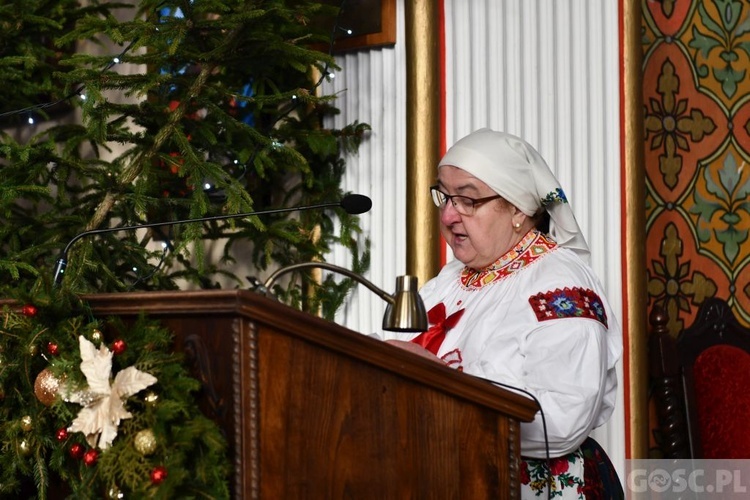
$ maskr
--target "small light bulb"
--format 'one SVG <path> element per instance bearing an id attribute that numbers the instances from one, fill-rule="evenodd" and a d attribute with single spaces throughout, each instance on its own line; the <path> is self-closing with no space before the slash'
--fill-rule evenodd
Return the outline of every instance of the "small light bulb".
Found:
<path id="1" fill-rule="evenodd" d="M 113 60 L 114 63 L 116 64 L 120 63 L 120 61 L 119 57 L 114 57 Z"/>
<path id="2" fill-rule="evenodd" d="M 30 116 L 28 118 L 28 123 L 32 125 L 35 123 L 33 118 L 34 117 Z"/>
<path id="3" fill-rule="evenodd" d="M 204 189 L 206 190 L 210 190 L 212 187 L 213 186 L 209 183 L 208 182 L 204 183 Z"/>

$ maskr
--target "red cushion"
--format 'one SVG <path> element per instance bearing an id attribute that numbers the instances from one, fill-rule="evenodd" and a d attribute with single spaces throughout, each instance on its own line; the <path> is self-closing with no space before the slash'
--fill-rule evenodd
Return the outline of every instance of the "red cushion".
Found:
<path id="1" fill-rule="evenodd" d="M 694 364 L 695 391 L 698 420 L 704 459 L 743 459 L 750 458 L 750 433 L 747 428 L 750 421 L 750 354 L 739 348 L 727 345 L 717 345 L 707 349 L 699 355 Z"/>

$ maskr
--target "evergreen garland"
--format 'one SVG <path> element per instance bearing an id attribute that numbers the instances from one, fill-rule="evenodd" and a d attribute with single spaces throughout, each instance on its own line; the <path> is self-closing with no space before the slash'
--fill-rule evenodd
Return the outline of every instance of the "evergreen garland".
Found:
<path id="1" fill-rule="evenodd" d="M 171 333 L 154 321 L 142 316 L 128 326 L 118 319 L 96 320 L 85 309 L 85 304 L 57 297 L 42 303 L 4 306 L 0 318 L 0 436 L 2 447 L 0 455 L 0 496 L 48 498 L 61 498 L 64 494 L 76 499 L 97 498 L 228 498 L 229 466 L 225 438 L 218 426 L 199 411 L 194 396 L 201 384 L 186 372 L 181 356 L 173 351 Z M 106 352 L 112 352 L 111 373 L 100 373 L 113 385 L 122 370 L 131 367 L 155 377 L 156 382 L 126 398 L 122 403 L 132 417 L 121 419 L 111 446 L 104 449 L 86 440 L 84 433 L 71 431 L 71 425 L 86 405 L 69 400 L 70 395 L 88 388 L 91 382 L 81 370 L 80 337 Z M 97 397 L 90 397 L 86 404 L 97 405 Z"/>

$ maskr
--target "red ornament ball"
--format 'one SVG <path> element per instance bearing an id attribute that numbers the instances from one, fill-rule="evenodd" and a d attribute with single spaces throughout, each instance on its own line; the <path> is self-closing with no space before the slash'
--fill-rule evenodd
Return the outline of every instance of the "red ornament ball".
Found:
<path id="1" fill-rule="evenodd" d="M 83 457 L 83 461 L 86 466 L 93 466 L 96 462 L 98 458 L 98 451 L 95 449 L 89 449 L 84 453 Z"/>
<path id="2" fill-rule="evenodd" d="M 22 305 L 21 312 L 23 315 L 29 317 L 35 317 L 38 311 L 37 307 L 31 304 L 27 304 L 23 306 Z"/>
<path id="3" fill-rule="evenodd" d="M 50 355 L 55 356 L 59 354 L 59 345 L 53 342 L 49 342 L 47 345 L 47 350 Z"/>
<path id="4" fill-rule="evenodd" d="M 69 449 L 69 453 L 71 457 L 77 460 L 82 458 L 85 452 L 84 446 L 79 443 L 75 443 L 71 445 Z"/>
<path id="5" fill-rule="evenodd" d="M 112 347 L 112 351 L 117 355 L 121 354 L 125 351 L 127 346 L 125 342 L 121 339 L 118 339 L 113 342 Z"/>
<path id="6" fill-rule="evenodd" d="M 167 471 L 166 467 L 162 466 L 156 466 L 150 474 L 150 477 L 152 484 L 157 485 L 162 483 L 166 479 L 167 475 Z"/>
<path id="7" fill-rule="evenodd" d="M 61 428 L 57 430 L 56 435 L 56 439 L 60 442 L 61 442 L 65 441 L 68 437 L 68 430 L 65 428 Z"/>

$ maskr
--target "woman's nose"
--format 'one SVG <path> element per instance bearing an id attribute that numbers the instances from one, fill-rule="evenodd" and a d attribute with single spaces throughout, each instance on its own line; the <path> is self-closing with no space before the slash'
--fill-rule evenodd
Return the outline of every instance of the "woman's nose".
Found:
<path id="1" fill-rule="evenodd" d="M 441 223 L 447 226 L 457 222 L 461 220 L 461 216 L 456 210 L 451 200 L 448 200 L 444 207 L 440 210 L 440 219 Z"/>

